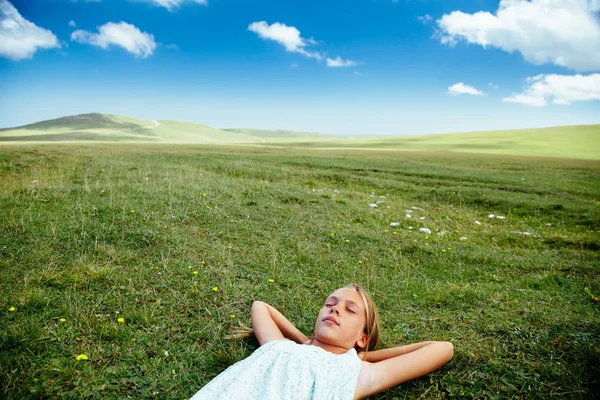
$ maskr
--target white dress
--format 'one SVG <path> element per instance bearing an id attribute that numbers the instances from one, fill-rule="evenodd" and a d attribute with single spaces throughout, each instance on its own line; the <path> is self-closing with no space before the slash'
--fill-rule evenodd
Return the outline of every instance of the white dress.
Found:
<path id="1" fill-rule="evenodd" d="M 240 400 L 260 399 L 265 400 L 271 399 L 300 400 L 306 399 L 327 400 L 353 400 L 355 390 L 362 363 L 354 348 L 343 354 L 333 354 L 317 346 L 297 344 L 288 340 L 275 340 L 267 343 L 260 347 L 249 357 L 234 364 L 217 376 L 193 396 L 191 400 L 223 399 Z"/>

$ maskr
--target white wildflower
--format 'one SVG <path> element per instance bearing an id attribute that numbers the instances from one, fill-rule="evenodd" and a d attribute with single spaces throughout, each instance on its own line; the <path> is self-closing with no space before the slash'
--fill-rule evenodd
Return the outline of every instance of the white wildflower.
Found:
<path id="1" fill-rule="evenodd" d="M 474 223 L 477 225 L 481 225 L 481 222 L 480 222 L 476 220 Z"/>
<path id="2" fill-rule="evenodd" d="M 415 207 L 414 206 L 410 208 L 414 209 L 412 210 L 424 211 L 424 210 L 423 208 Z"/>
<path id="3" fill-rule="evenodd" d="M 412 230 L 413 228 L 414 227 L 410 226 L 409 225 L 408 230 Z"/>
<path id="4" fill-rule="evenodd" d="M 461 241 L 466 241 L 467 239 L 467 237 L 463 237 L 465 236 L 461 237 L 458 239 Z"/>
<path id="5" fill-rule="evenodd" d="M 496 216 L 494 214 L 490 214 L 489 213 L 488 218 L 492 219 Z"/>
<path id="6" fill-rule="evenodd" d="M 406 214 L 405 218 L 406 217 L 407 218 L 411 218 L 411 215 L 410 214 Z"/>
<path id="7" fill-rule="evenodd" d="M 427 228 L 421 228 L 420 227 L 419 232 L 426 233 L 428 235 L 432 234 L 431 233 L 431 230 Z"/>
<path id="8" fill-rule="evenodd" d="M 495 218 L 503 220 L 507 218 L 504 216 L 496 216 Z"/>
<path id="9" fill-rule="evenodd" d="M 421 217 L 418 219 L 423 220 L 425 219 L 425 217 Z"/>
<path id="10" fill-rule="evenodd" d="M 376 208 L 378 207 L 377 204 L 373 203 L 369 204 L 368 206 L 372 208 Z"/>
<path id="11" fill-rule="evenodd" d="M 391 225 L 389 226 L 395 227 L 400 225 L 400 223 L 398 222 L 393 222 L 389 224 Z"/>

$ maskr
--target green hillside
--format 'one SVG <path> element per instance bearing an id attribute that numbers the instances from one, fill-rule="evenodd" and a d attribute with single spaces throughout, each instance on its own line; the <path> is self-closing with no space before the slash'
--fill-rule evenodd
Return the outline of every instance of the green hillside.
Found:
<path id="1" fill-rule="evenodd" d="M 421 135 L 417 136 L 396 136 L 360 138 L 339 138 L 325 134 L 284 130 L 242 129 L 218 129 L 203 124 L 168 120 L 151 121 L 107 114 L 92 113 L 70 116 L 36 123 L 16 128 L 0 129 L 0 142 L 31 142 L 70 141 L 182 143 L 201 144 L 247 144 L 261 146 L 296 147 L 320 149 L 349 148 L 347 149 L 458 152 L 584 159 L 600 160 L 600 125 L 569 126 L 532 129 Z"/>
<path id="2" fill-rule="evenodd" d="M 196 143 L 200 144 L 213 143 L 249 143 L 260 141 L 253 136 L 221 130 L 201 124 L 176 121 L 149 121 L 108 114 L 91 113 L 65 117 L 40 122 L 16 128 L 0 129 L 0 141 L 69 141 L 150 142 Z"/>
<path id="3" fill-rule="evenodd" d="M 349 139 L 306 141 L 294 143 L 294 147 L 319 148 L 323 149 L 334 148 L 432 151 L 442 151 L 533 156 L 600 160 L 600 125 L 582 125 L 533 129 L 477 132 L 407 136 L 381 137 Z"/>
<path id="4" fill-rule="evenodd" d="M 333 137 L 327 134 L 310 132 L 300 132 L 288 130 L 277 130 L 255 129 L 250 129 L 232 128 L 230 129 L 223 129 L 226 131 L 238 133 L 264 139 L 292 139 L 297 140 L 320 139 L 330 139 Z"/>

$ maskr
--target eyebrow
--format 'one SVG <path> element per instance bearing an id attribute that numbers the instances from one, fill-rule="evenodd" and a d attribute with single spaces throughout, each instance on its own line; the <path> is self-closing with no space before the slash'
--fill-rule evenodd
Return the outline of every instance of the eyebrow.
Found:
<path id="1" fill-rule="evenodd" d="M 326 303 L 329 300 L 333 300 L 337 302 L 339 302 L 339 299 L 335 296 L 331 296 L 326 299 Z M 358 306 L 358 304 L 350 300 L 346 300 L 346 303 L 350 303 L 350 305 L 353 305 L 359 308 L 360 310 L 360 306 Z"/>

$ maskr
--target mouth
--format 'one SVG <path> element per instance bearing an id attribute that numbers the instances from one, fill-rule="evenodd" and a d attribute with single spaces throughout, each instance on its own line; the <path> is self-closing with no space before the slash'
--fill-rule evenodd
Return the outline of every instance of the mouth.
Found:
<path id="1" fill-rule="evenodd" d="M 325 322 L 329 322 L 334 324 L 338 326 L 339 326 L 339 324 L 334 318 L 329 316 L 329 317 L 324 318 L 323 321 Z"/>

